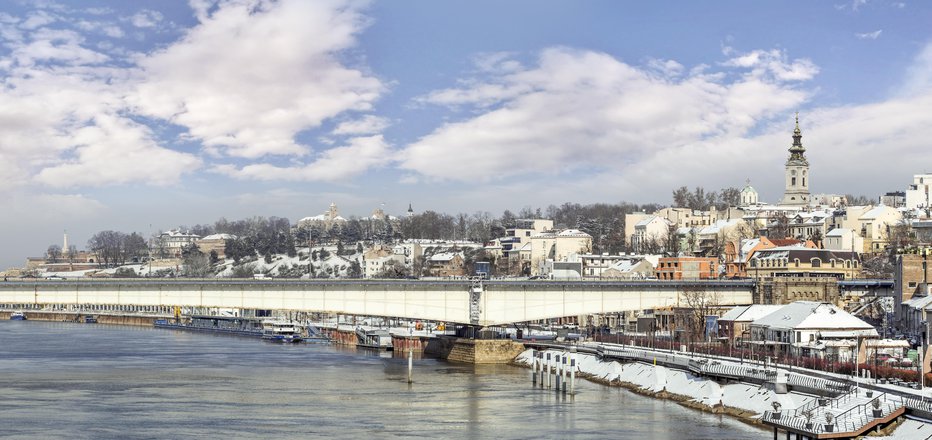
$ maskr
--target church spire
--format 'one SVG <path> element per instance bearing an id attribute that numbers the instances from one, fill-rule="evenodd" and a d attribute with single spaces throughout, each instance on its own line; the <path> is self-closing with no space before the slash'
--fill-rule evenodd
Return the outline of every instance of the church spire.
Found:
<path id="1" fill-rule="evenodd" d="M 792 138 L 793 138 L 793 145 L 789 148 L 790 156 L 789 161 L 801 161 L 805 162 L 806 160 L 804 155 L 805 149 L 801 141 L 802 136 L 801 131 L 799 127 L 799 122 L 798 111 L 796 115 L 795 127 Z"/>

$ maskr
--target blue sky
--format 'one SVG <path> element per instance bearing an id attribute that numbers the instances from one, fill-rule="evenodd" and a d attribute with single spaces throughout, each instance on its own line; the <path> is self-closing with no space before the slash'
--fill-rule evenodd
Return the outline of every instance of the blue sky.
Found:
<path id="1" fill-rule="evenodd" d="M 932 8 L 926 2 L 865 0 L 827 2 L 397 1 L 191 0 L 146 3 L 106 1 L 8 1 L 0 5 L 0 150 L 0 268 L 19 265 L 26 255 L 39 255 L 68 228 L 71 241 L 82 245 L 96 231 L 108 229 L 149 233 L 178 226 L 258 215 L 298 218 L 322 212 L 334 201 L 345 215 L 367 215 L 378 206 L 398 215 L 412 202 L 416 211 L 493 212 L 569 202 L 669 202 L 671 189 L 683 185 L 717 188 L 742 185 L 749 177 L 766 201 L 778 201 L 794 112 L 799 111 L 815 192 L 875 195 L 905 188 L 912 174 L 932 170 Z"/>

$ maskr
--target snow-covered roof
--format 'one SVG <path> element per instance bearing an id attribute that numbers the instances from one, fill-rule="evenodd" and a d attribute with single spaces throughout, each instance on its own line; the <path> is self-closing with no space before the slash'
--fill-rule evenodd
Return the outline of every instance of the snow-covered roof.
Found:
<path id="1" fill-rule="evenodd" d="M 567 237 L 571 236 L 576 237 L 591 237 L 591 235 L 576 229 L 567 229 L 556 234 L 561 237 Z"/>
<path id="2" fill-rule="evenodd" d="M 920 309 L 925 307 L 932 303 L 932 296 L 924 296 L 920 297 L 913 297 L 909 300 L 903 302 L 902 304 L 908 307 Z"/>
<path id="3" fill-rule="evenodd" d="M 654 216 L 652 215 L 636 223 L 635 226 L 646 226 L 650 223 L 654 221 L 655 219 L 659 218 L 658 216 Z"/>
<path id="4" fill-rule="evenodd" d="M 869 324 L 841 309 L 831 304 L 808 301 L 797 301 L 786 305 L 767 315 L 753 321 L 752 325 L 781 329 L 798 329 L 873 330 L 876 336 L 876 330 Z"/>
<path id="5" fill-rule="evenodd" d="M 730 310 L 721 317 L 720 320 L 749 322 L 761 318 L 774 312 L 783 307 L 782 305 L 769 305 L 755 304 L 753 305 L 736 307 Z"/>
<path id="6" fill-rule="evenodd" d="M 754 238 L 752 239 L 748 239 L 743 241 L 741 249 L 741 255 L 748 255 L 754 247 L 760 244 L 760 238 Z"/>
<path id="7" fill-rule="evenodd" d="M 739 219 L 733 219 L 729 220 L 719 220 L 710 225 L 703 228 L 699 231 L 699 235 L 704 235 L 717 234 L 725 228 L 730 227 L 737 225 Z"/>
<path id="8" fill-rule="evenodd" d="M 825 236 L 828 237 L 842 237 L 844 236 L 846 232 L 850 234 L 851 229 L 845 228 L 835 228 L 828 232 Z"/>
<path id="9" fill-rule="evenodd" d="M 762 260 L 777 260 L 786 259 L 790 260 L 798 258 L 799 260 L 815 258 L 819 258 L 823 261 L 857 259 L 859 255 L 855 252 L 824 249 L 817 249 L 800 246 L 782 246 L 780 247 L 760 250 L 755 253 L 755 258 Z"/>
<path id="10" fill-rule="evenodd" d="M 162 236 L 175 237 L 195 238 L 199 238 L 199 236 L 194 234 L 188 233 L 184 233 L 178 230 L 170 230 L 165 232 L 164 232 L 160 235 Z"/>
<path id="11" fill-rule="evenodd" d="M 235 239 L 238 237 L 237 236 L 230 234 L 221 233 L 219 234 L 214 234 L 203 237 L 201 240 L 230 240 Z"/>
<path id="12" fill-rule="evenodd" d="M 348 221 L 343 217 L 338 215 L 331 219 L 325 214 L 320 214 L 322 215 L 311 216 L 303 218 L 298 223 L 304 222 L 313 221 Z"/>
<path id="13" fill-rule="evenodd" d="M 860 216 L 858 220 L 866 220 L 875 219 L 891 211 L 897 211 L 893 208 L 881 204 L 871 209 Z"/>
<path id="14" fill-rule="evenodd" d="M 435 262 L 447 262 L 452 260 L 459 254 L 452 252 L 445 252 L 439 253 L 434 255 L 430 257 L 430 261 Z"/>

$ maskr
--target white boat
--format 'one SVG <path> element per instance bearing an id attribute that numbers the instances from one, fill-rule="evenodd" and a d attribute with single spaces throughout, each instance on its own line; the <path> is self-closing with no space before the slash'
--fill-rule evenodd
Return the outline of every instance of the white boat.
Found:
<path id="1" fill-rule="evenodd" d="M 292 343 L 302 342 L 303 338 L 300 326 L 292 322 L 268 321 L 263 323 L 263 333 L 262 338 L 271 342 Z"/>
<path id="2" fill-rule="evenodd" d="M 12 312 L 9 319 L 12 320 L 27 320 L 25 313 L 18 311 L 16 312 Z"/>

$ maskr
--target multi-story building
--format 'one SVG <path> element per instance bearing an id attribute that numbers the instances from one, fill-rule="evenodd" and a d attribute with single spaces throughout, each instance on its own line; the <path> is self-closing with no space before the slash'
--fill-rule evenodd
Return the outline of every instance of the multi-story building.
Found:
<path id="1" fill-rule="evenodd" d="M 232 240 L 238 238 L 234 235 L 228 234 L 213 234 L 204 237 L 196 241 L 197 246 L 201 252 L 208 255 L 215 251 L 218 258 L 223 259 L 227 256 L 225 254 L 227 240 Z"/>
<path id="2" fill-rule="evenodd" d="M 465 276 L 466 272 L 465 261 L 461 252 L 445 252 L 431 255 L 427 261 L 427 268 L 429 276 L 436 277 L 446 277 Z"/>
<path id="3" fill-rule="evenodd" d="M 185 247 L 192 245 L 201 237 L 187 232 L 182 232 L 179 230 L 171 230 L 162 233 L 157 237 L 155 243 L 153 243 L 154 253 L 160 254 L 159 257 L 170 257 L 177 258 L 182 256 L 182 252 Z"/>
<path id="4" fill-rule="evenodd" d="M 750 339 L 750 324 L 755 320 L 763 317 L 783 307 L 782 305 L 755 304 L 753 305 L 737 306 L 727 312 L 718 319 L 719 331 L 719 336 L 723 338 L 729 343 L 733 345 L 740 345 L 744 342 Z"/>
<path id="5" fill-rule="evenodd" d="M 864 248 L 862 252 L 867 253 L 876 253 L 883 252 L 887 244 L 889 244 L 889 229 L 903 219 L 900 212 L 895 208 L 883 205 L 878 205 L 861 215 L 858 219 L 860 226 L 860 234 L 864 239 Z"/>
<path id="6" fill-rule="evenodd" d="M 859 252 L 863 250 L 864 246 L 862 237 L 852 229 L 844 228 L 835 228 L 825 234 L 824 245 L 824 249 L 852 252 Z"/>
<path id="7" fill-rule="evenodd" d="M 905 207 L 912 209 L 918 208 L 925 209 L 930 208 L 930 192 L 932 192 L 932 174 L 918 174 L 914 176 L 914 182 L 910 184 L 905 192 Z"/>
<path id="8" fill-rule="evenodd" d="M 575 254 L 589 254 L 592 250 L 592 236 L 579 230 L 573 229 L 568 229 L 557 232 L 553 231 L 530 236 L 531 275 L 544 275 L 548 260 L 554 262 L 567 262 L 569 256 Z"/>
<path id="9" fill-rule="evenodd" d="M 847 279 L 858 278 L 860 273 L 860 260 L 856 252 L 835 251 L 827 249 L 817 249 L 795 246 L 786 246 L 756 251 L 750 260 L 747 269 L 748 275 L 758 278 L 769 277 L 833 277 L 839 279 Z"/>
<path id="10" fill-rule="evenodd" d="M 631 246 L 634 252 L 640 253 L 647 252 L 656 248 L 663 248 L 670 229 L 674 223 L 661 216 L 653 215 L 640 220 L 634 227 L 634 233 L 629 237 Z"/>
<path id="11" fill-rule="evenodd" d="M 719 259 L 711 257 L 667 257 L 660 258 L 656 270 L 656 277 L 661 280 L 702 279 L 717 279 L 719 272 Z"/>
<path id="12" fill-rule="evenodd" d="M 840 361 L 853 361 L 857 355 L 858 346 L 856 341 L 866 338 L 880 338 L 877 329 L 833 304 L 810 301 L 796 301 L 753 321 L 750 325 L 752 343 L 771 353 L 790 353 L 807 357 L 829 358 Z"/>

